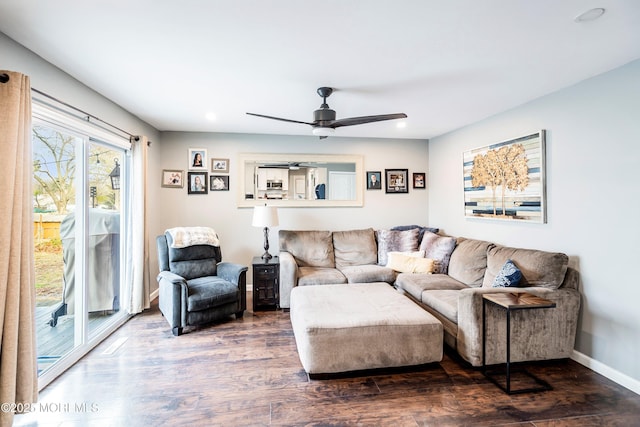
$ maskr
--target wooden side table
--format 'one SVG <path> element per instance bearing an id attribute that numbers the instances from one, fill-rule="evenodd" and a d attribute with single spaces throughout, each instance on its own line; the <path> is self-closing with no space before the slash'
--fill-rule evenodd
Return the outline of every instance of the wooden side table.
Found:
<path id="1" fill-rule="evenodd" d="M 260 310 L 274 310 L 278 308 L 279 304 L 279 260 L 278 256 L 274 256 L 273 258 L 266 260 L 261 257 L 254 257 L 252 261 L 253 269 L 253 308 L 254 312 Z"/>
<path id="2" fill-rule="evenodd" d="M 489 293 L 483 294 L 482 321 L 483 342 L 482 347 L 482 370 L 484 375 L 496 385 L 508 394 L 514 394 L 549 390 L 553 389 L 550 385 L 524 369 L 520 371 L 535 381 L 540 386 L 515 390 L 511 390 L 511 364 L 510 360 L 511 354 L 510 344 L 511 340 L 511 312 L 518 310 L 527 310 L 549 308 L 555 308 L 556 304 L 553 302 L 529 293 Z M 506 387 L 496 380 L 497 372 L 493 371 L 489 372 L 486 366 L 486 318 L 485 309 L 487 303 L 506 310 Z"/>

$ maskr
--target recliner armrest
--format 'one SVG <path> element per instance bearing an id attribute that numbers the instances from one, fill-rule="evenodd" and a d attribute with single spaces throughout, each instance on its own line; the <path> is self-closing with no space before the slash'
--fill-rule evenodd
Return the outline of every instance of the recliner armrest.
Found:
<path id="1" fill-rule="evenodd" d="M 240 264 L 225 262 L 221 262 L 217 264 L 217 275 L 222 278 L 236 285 L 239 285 L 241 281 L 240 278 L 242 273 L 247 271 L 249 267 Z"/>
<path id="2" fill-rule="evenodd" d="M 168 281 L 169 283 L 176 284 L 180 284 L 184 283 L 185 285 L 187 284 L 186 280 L 182 277 L 176 274 L 169 271 L 162 271 L 158 274 L 157 279 L 158 283 L 162 280 Z"/>

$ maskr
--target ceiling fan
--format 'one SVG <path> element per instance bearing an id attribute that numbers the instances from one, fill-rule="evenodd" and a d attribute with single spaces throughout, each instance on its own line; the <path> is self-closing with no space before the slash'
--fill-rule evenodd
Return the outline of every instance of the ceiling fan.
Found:
<path id="1" fill-rule="evenodd" d="M 335 128 L 346 126 L 350 126 L 382 121 L 405 118 L 408 116 L 403 113 L 355 117 L 340 119 L 336 120 L 336 114 L 335 110 L 329 108 L 326 100 L 333 93 L 333 88 L 329 87 L 321 87 L 317 89 L 318 95 L 324 100 L 319 109 L 314 111 L 314 122 L 307 122 L 276 117 L 248 112 L 246 114 L 254 116 L 287 122 L 305 124 L 312 126 L 312 133 L 323 139 L 334 133 Z"/>

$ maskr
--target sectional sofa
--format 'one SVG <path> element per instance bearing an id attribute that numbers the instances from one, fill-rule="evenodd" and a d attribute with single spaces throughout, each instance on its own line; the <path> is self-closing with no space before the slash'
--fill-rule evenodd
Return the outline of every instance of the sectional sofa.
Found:
<path id="1" fill-rule="evenodd" d="M 437 234 L 438 229 L 410 226 L 392 230 L 304 231 L 281 230 L 279 234 L 280 248 L 280 307 L 289 308 L 291 290 L 296 286 L 348 283 L 386 282 L 395 287 L 438 319 L 444 327 L 444 342 L 455 350 L 473 366 L 482 366 L 482 294 L 500 292 L 527 292 L 550 300 L 557 304 L 555 308 L 515 312 L 512 316 L 511 362 L 568 358 L 572 353 L 575 342 L 580 301 L 578 272 L 568 266 L 568 255 L 538 250 L 507 247 L 484 241 Z M 504 311 L 487 306 L 486 316 L 487 334 L 486 354 L 487 364 L 503 363 L 506 358 L 506 324 Z M 518 287 L 493 287 L 498 280 L 504 286 L 504 267 L 508 260 L 518 268 L 521 278 Z"/>

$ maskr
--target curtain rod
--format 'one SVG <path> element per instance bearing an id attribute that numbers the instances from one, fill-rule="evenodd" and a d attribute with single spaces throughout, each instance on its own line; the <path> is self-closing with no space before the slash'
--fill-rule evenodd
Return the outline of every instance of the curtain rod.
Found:
<path id="1" fill-rule="evenodd" d="M 0 74 L 0 83 L 7 83 L 10 79 L 9 75 L 5 73 L 1 73 L 3 74 Z"/>
<path id="2" fill-rule="evenodd" d="M 86 116 L 86 120 L 89 121 L 92 119 L 100 122 L 127 135 L 131 138 L 134 138 L 137 142 L 139 139 L 139 137 L 132 134 L 97 117 L 80 109 L 58 99 L 50 95 L 32 87 L 31 90 L 39 94 L 52 100 L 76 111 Z M 2 81 L 2 76 L 0 76 L 0 81 Z M 8 75 L 7 80 L 8 82 L 9 77 Z"/>

